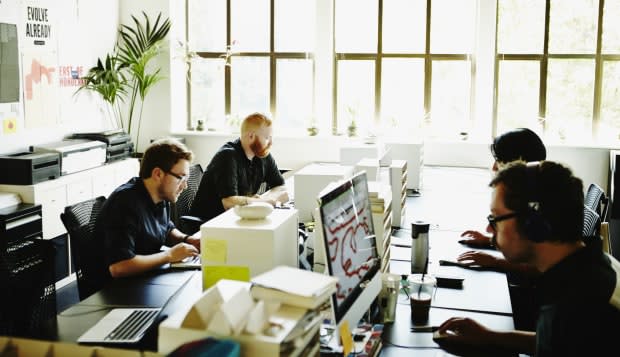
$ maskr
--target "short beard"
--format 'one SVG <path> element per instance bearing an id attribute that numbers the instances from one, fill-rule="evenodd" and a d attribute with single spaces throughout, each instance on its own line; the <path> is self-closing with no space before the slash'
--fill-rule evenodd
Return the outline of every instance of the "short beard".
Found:
<path id="1" fill-rule="evenodd" d="M 256 137 L 254 141 L 250 146 L 250 148 L 255 155 L 261 159 L 267 157 L 269 154 L 270 149 L 271 145 L 271 141 L 267 146 L 262 146 L 259 141 Z"/>

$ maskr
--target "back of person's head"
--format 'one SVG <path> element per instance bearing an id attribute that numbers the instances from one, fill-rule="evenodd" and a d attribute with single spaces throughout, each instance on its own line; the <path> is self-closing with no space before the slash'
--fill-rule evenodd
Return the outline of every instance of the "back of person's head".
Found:
<path id="1" fill-rule="evenodd" d="M 249 115 L 244 119 L 241 125 L 241 134 L 244 134 L 248 132 L 265 126 L 268 127 L 272 125 L 272 121 L 268 117 L 263 114 L 257 112 Z"/>
<path id="2" fill-rule="evenodd" d="M 519 231 L 531 240 L 538 241 L 548 241 L 571 242 L 581 239 L 582 234 L 584 202 L 582 180 L 574 176 L 569 168 L 557 163 L 549 161 L 526 163 L 522 161 L 516 161 L 510 163 L 500 170 L 490 183 L 491 188 L 503 183 L 504 189 L 504 203 L 505 207 L 519 214 L 517 218 Z"/>
<path id="3" fill-rule="evenodd" d="M 140 170 L 140 177 L 144 179 L 151 177 L 152 172 L 154 168 L 158 167 L 168 173 L 174 165 L 180 160 L 186 160 L 191 162 L 193 159 L 193 153 L 182 143 L 176 139 L 168 138 L 164 138 L 153 142 L 146 150 L 142 159 Z"/>
<path id="4" fill-rule="evenodd" d="M 517 160 L 521 160 L 527 162 L 546 160 L 546 149 L 540 137 L 534 132 L 527 128 L 517 128 L 502 134 L 496 137 L 490 147 L 493 156 L 498 163 L 508 163 Z"/>

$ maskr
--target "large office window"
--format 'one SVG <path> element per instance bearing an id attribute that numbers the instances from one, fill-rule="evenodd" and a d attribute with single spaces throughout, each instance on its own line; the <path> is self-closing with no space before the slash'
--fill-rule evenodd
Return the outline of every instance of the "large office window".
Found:
<path id="1" fill-rule="evenodd" d="M 187 34 L 189 50 L 196 54 L 191 61 L 189 69 L 190 113 L 190 126 L 202 119 L 207 127 L 217 130 L 234 130 L 238 128 L 239 120 L 251 112 L 263 112 L 274 118 L 274 125 L 283 132 L 302 129 L 314 118 L 314 85 L 315 5 L 313 0 L 187 0 L 188 18 Z"/>
<path id="2" fill-rule="evenodd" d="M 188 76 L 190 123 L 202 119 L 208 127 L 227 130 L 237 125 L 239 119 L 249 112 L 262 111 L 272 115 L 279 133 L 292 132 L 305 133 L 306 126 L 317 125 L 321 134 L 346 135 L 354 122 L 357 136 L 391 134 L 432 138 L 463 139 L 462 133 L 484 139 L 516 127 L 529 127 L 544 135 L 545 140 L 572 143 L 593 139 L 614 142 L 620 141 L 620 21 L 620 0 L 213 0 L 187 0 L 189 50 L 198 54 L 192 59 Z"/>
<path id="3" fill-rule="evenodd" d="M 335 99 L 335 115 L 332 128 L 335 133 L 344 133 L 353 121 L 361 135 L 374 134 L 407 133 L 412 136 L 455 137 L 459 132 L 468 131 L 472 125 L 471 103 L 473 99 L 472 64 L 476 23 L 476 0 L 340 0 L 335 2 L 335 81 L 337 89 Z"/>
<path id="4" fill-rule="evenodd" d="M 619 1 L 609 0 L 575 0 L 570 2 L 558 0 L 499 0 L 498 7 L 496 73 L 497 100 L 496 105 L 496 131 L 501 132 L 517 126 L 526 126 L 543 133 L 548 140 L 577 143 L 593 139 L 617 140 L 620 133 L 619 96 L 620 79 L 617 75 L 620 62 L 620 27 L 617 20 L 620 15 Z"/>

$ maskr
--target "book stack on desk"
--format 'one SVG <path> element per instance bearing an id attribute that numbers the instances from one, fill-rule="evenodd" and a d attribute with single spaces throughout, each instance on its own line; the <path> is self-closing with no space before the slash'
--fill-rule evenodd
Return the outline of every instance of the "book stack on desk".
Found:
<path id="1" fill-rule="evenodd" d="M 317 355 L 319 351 L 319 332 L 321 317 L 316 310 L 265 300 L 253 301 L 250 291 L 250 283 L 221 279 L 186 310 L 179 311 L 163 321 L 159 326 L 158 352 L 165 355 L 183 344 L 207 337 L 213 337 L 237 341 L 241 347 L 241 356 L 304 356 Z"/>
<path id="2" fill-rule="evenodd" d="M 381 258 L 381 271 L 386 273 L 389 267 L 392 226 L 392 194 L 390 186 L 382 182 L 374 181 L 369 181 L 368 186 L 372 212 L 374 231 L 375 231 L 377 251 Z"/>
<path id="3" fill-rule="evenodd" d="M 330 300 L 332 294 L 336 292 L 336 286 L 338 279 L 331 276 L 310 271 L 293 268 L 286 266 L 279 266 L 271 270 L 255 277 L 251 280 L 252 284 L 251 293 L 254 298 L 258 300 L 272 301 L 284 304 L 314 310 Z"/>

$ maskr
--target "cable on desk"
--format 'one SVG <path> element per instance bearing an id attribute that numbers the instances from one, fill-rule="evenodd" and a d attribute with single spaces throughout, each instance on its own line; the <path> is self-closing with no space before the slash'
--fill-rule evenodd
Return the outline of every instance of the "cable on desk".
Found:
<path id="1" fill-rule="evenodd" d="M 384 339 L 382 342 L 385 344 L 400 348 L 413 349 L 442 349 L 439 347 L 419 346 L 409 346 L 396 344 Z"/>

